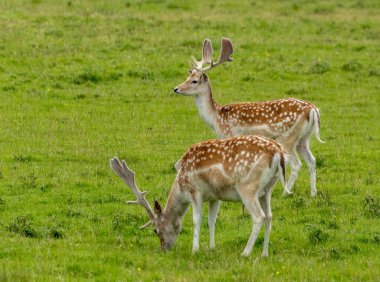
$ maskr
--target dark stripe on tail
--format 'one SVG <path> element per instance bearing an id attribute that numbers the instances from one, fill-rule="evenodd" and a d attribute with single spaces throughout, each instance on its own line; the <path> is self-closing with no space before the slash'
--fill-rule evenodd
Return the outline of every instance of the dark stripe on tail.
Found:
<path id="1" fill-rule="evenodd" d="M 285 181 L 286 183 L 285 168 L 285 158 L 283 153 L 281 153 L 280 156 L 280 163 L 282 170 L 283 178 Z"/>

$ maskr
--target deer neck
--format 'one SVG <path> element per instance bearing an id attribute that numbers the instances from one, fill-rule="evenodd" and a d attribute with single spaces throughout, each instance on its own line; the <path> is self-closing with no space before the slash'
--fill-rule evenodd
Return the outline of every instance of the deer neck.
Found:
<path id="1" fill-rule="evenodd" d="M 213 131 L 217 131 L 218 130 L 217 126 L 218 112 L 218 106 L 216 102 L 214 100 L 212 96 L 211 85 L 208 83 L 205 90 L 202 94 L 195 96 L 195 102 L 198 109 L 198 111 L 200 115 L 207 124 L 211 127 Z"/>
<path id="2" fill-rule="evenodd" d="M 181 222 L 184 215 L 185 215 L 190 204 L 190 198 L 188 194 L 181 189 L 177 180 L 177 178 L 174 183 L 168 198 L 166 206 L 163 213 L 166 218 L 172 223 Z"/>

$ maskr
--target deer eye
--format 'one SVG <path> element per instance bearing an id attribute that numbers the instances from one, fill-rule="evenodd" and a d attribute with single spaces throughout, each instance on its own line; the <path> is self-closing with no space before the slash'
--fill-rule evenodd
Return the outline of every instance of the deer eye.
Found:
<path id="1" fill-rule="evenodd" d="M 194 80 L 190 83 L 195 84 L 199 83 L 195 80 Z"/>
<path id="2" fill-rule="evenodd" d="M 154 228 L 154 234 L 155 232 L 158 236 L 158 231 L 155 229 Z"/>

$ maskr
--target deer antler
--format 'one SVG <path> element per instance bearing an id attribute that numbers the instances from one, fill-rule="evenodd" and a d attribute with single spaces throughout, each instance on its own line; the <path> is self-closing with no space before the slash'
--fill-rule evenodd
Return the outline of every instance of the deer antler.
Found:
<path id="1" fill-rule="evenodd" d="M 205 39 L 204 43 L 203 44 L 202 55 L 202 59 L 201 61 L 197 61 L 194 57 L 191 57 L 191 61 L 190 62 L 191 66 L 192 66 L 197 69 L 200 68 L 202 68 L 203 64 L 211 64 L 212 62 L 212 58 L 213 50 L 211 41 L 209 39 Z"/>
<path id="2" fill-rule="evenodd" d="M 115 157 L 110 161 L 110 165 L 113 170 L 124 182 L 132 191 L 135 195 L 137 199 L 133 201 L 128 201 L 127 204 L 137 204 L 143 206 L 146 210 L 150 219 L 150 221 L 146 224 L 139 228 L 145 228 L 151 224 L 155 220 L 156 216 L 148 202 L 145 198 L 146 193 L 139 190 L 135 182 L 135 173 L 131 170 L 129 168 L 124 160 L 120 163 L 119 158 Z"/>
<path id="3" fill-rule="evenodd" d="M 191 62 L 192 67 L 197 70 L 199 71 L 206 72 L 219 65 L 225 62 L 230 62 L 234 59 L 229 57 L 233 52 L 233 46 L 231 40 L 226 38 L 222 38 L 221 43 L 221 49 L 219 58 L 217 62 L 213 62 L 212 58 L 211 60 L 212 52 L 211 41 L 208 39 L 205 40 L 203 48 L 203 57 L 201 61 L 199 62 L 194 59 L 194 57 L 192 57 L 193 62 Z M 203 64 L 204 64 L 206 63 L 211 64 L 208 66 L 203 68 Z"/>

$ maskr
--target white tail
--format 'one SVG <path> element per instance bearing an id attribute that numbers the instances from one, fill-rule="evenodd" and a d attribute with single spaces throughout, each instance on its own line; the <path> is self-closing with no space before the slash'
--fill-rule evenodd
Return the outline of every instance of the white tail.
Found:
<path id="1" fill-rule="evenodd" d="M 134 180 L 134 174 L 128 167 L 124 161 L 120 162 L 116 157 L 111 160 L 111 166 L 114 171 L 126 184 L 137 197 L 137 201 L 132 202 L 141 205 L 146 209 L 151 223 L 155 228 L 155 233 L 159 236 L 162 249 L 170 249 L 174 244 L 181 229 L 182 219 L 186 212 L 190 203 L 192 203 L 193 211 L 194 234 L 193 241 L 193 251 L 197 251 L 199 247 L 199 237 L 203 203 L 209 201 L 209 213 L 208 220 L 210 232 L 210 247 L 215 248 L 214 232 L 216 219 L 221 201 L 241 201 L 252 216 L 253 224 L 251 235 L 242 255 L 250 255 L 254 244 L 263 223 L 265 223 L 263 256 L 268 256 L 268 248 L 272 217 L 270 203 L 272 190 L 279 177 L 285 184 L 284 157 L 282 146 L 273 140 L 255 136 L 246 136 L 220 140 L 211 140 L 191 146 L 176 165 L 178 172 L 167 201 L 164 211 L 156 200 L 154 213 L 144 197 L 144 192 L 139 191 Z"/>
<path id="2" fill-rule="evenodd" d="M 321 143 L 326 143 L 320 139 L 320 122 L 319 109 L 316 108 L 315 111 L 312 111 L 313 115 L 314 125 L 314 133 L 317 140 Z"/>
<path id="3" fill-rule="evenodd" d="M 282 186 L 286 193 L 291 194 L 293 193 L 287 189 L 286 184 L 285 164 L 285 159 L 284 154 L 279 154 L 278 157 L 279 158 L 278 163 L 278 168 L 280 181 Z"/>
<path id="4" fill-rule="evenodd" d="M 206 39 L 203 49 L 203 56 L 200 62 L 195 61 L 192 65 L 194 69 L 184 83 L 181 84 L 174 88 L 174 92 L 183 95 L 191 95 L 195 97 L 195 101 L 201 116 L 212 129 L 219 138 L 225 138 L 236 136 L 255 134 L 273 139 L 283 145 L 286 156 L 286 160 L 289 164 L 291 168 L 291 174 L 285 192 L 290 192 L 293 186 L 302 165 L 298 157 L 297 152 L 303 157 L 306 162 L 309 169 L 310 179 L 310 190 L 312 196 L 316 195 L 316 180 L 315 159 L 309 147 L 309 139 L 311 135 L 315 134 L 317 140 L 323 143 L 319 136 L 319 126 L 320 122 L 318 109 L 312 104 L 308 102 L 293 98 L 276 100 L 264 102 L 252 102 L 224 105 L 218 105 L 214 100 L 212 96 L 210 83 L 208 77 L 205 72 L 227 61 L 232 61 L 230 56 L 233 52 L 231 40 L 223 38 L 221 46 L 221 54 L 217 63 L 213 63 L 211 59 L 212 51 L 211 41 Z M 202 66 L 207 63 L 211 64 L 207 67 Z"/>

